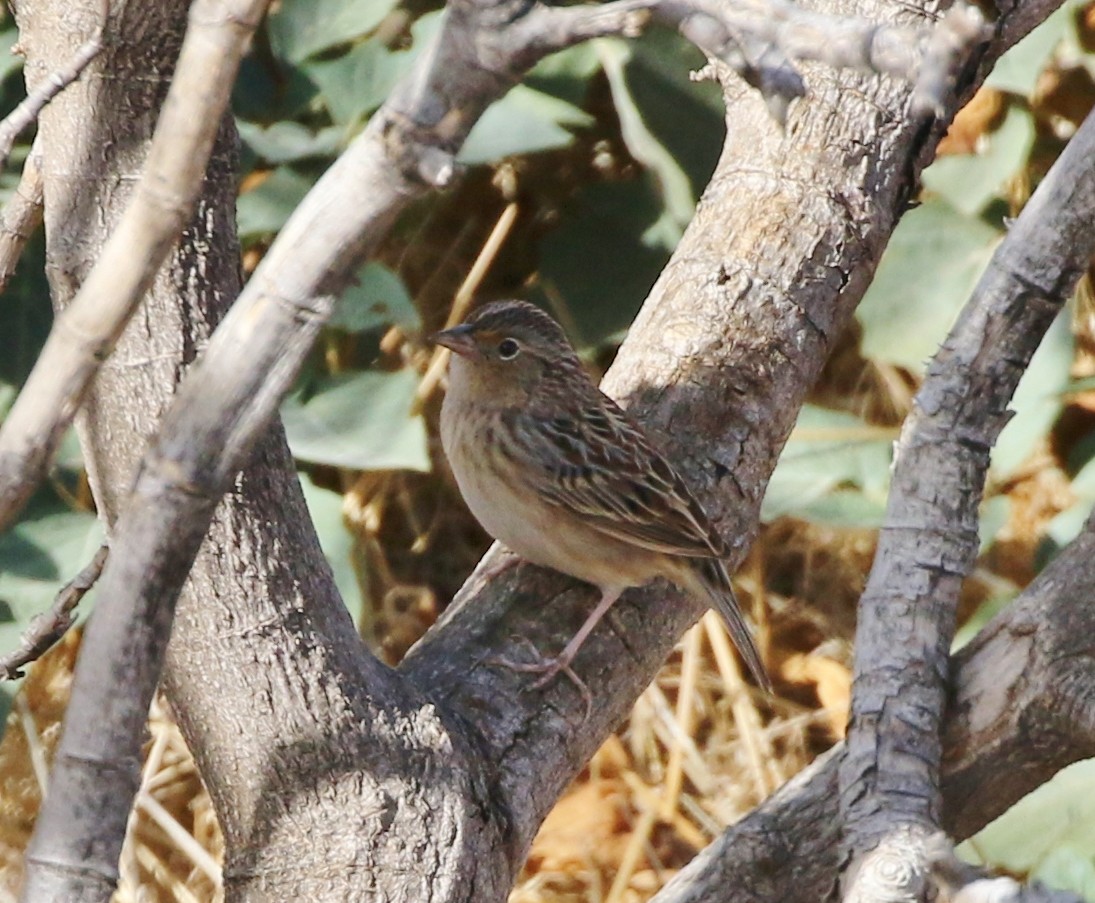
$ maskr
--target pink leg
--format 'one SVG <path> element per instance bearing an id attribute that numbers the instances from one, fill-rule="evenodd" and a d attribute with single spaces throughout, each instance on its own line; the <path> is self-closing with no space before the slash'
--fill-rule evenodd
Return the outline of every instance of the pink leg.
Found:
<path id="1" fill-rule="evenodd" d="M 560 673 L 564 673 L 575 685 L 581 694 L 586 705 L 586 719 L 592 707 L 592 698 L 590 692 L 584 683 L 570 667 L 573 660 L 587 638 L 612 605 L 622 593 L 623 588 L 613 587 L 603 589 L 600 601 L 574 636 L 557 657 L 541 658 L 531 663 L 517 662 L 501 657 L 490 660 L 516 671 L 542 674 L 531 686 L 534 690 L 543 687 Z"/>
<path id="2" fill-rule="evenodd" d="M 497 553 L 493 556 L 494 560 L 482 568 L 480 572 L 475 575 L 481 582 L 489 582 L 519 564 L 524 560 L 505 546 L 499 545 Z"/>

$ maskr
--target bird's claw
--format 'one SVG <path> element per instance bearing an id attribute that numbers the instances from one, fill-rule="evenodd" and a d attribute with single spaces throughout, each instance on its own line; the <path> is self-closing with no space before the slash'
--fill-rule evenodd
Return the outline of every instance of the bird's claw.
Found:
<path id="1" fill-rule="evenodd" d="M 526 638 L 518 638 L 519 642 L 527 647 L 532 651 L 535 661 L 529 662 L 517 662 L 503 656 L 498 656 L 488 659 L 487 663 L 499 665 L 518 672 L 540 674 L 539 678 L 529 685 L 528 689 L 538 690 L 544 687 L 562 673 L 572 682 L 582 697 L 585 707 L 583 723 L 588 720 L 592 709 L 592 695 L 587 686 L 571 667 L 570 661 L 560 657 L 543 657 L 533 643 Z"/>

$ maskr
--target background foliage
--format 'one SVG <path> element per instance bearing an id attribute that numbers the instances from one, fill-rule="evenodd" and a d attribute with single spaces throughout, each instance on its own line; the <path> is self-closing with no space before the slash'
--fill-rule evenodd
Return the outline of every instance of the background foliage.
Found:
<path id="1" fill-rule="evenodd" d="M 689 77 L 704 61 L 677 36 L 656 31 L 638 41 L 598 40 L 548 59 L 482 117 L 460 155 L 467 174 L 457 188 L 416 205 L 351 287 L 282 413 L 315 524 L 343 594 L 366 639 L 393 661 L 424 631 L 488 543 L 461 505 L 436 444 L 437 385 L 427 373 L 432 351 L 422 337 L 443 324 L 462 285 L 480 298 L 519 296 L 535 299 L 559 317 L 595 373 L 603 368 L 681 235 L 717 159 L 724 127 L 720 94 L 714 83 Z M 673 770 L 664 725 L 681 716 L 680 660 L 675 660 L 546 825 L 515 900 L 646 898 L 702 842 L 842 734 L 855 606 L 885 506 L 892 443 L 929 360 L 1016 212 L 1095 100 L 1095 6 L 1071 1 L 1006 57 L 956 122 L 881 263 L 876 279 L 788 444 L 764 502 L 765 531 L 743 573 L 742 588 L 755 605 L 782 699 L 756 702 L 745 715 L 723 699 L 727 664 L 714 635 L 708 638 L 699 690 L 707 738 L 690 747 L 709 764 L 686 766 L 682 808 L 658 825 L 647 818 L 649 798 Z M 250 270 L 317 176 L 359 131 L 438 26 L 437 4 L 387 0 L 280 0 L 244 64 L 234 97 L 242 153 L 239 228 Z M 1049 335 L 1022 384 L 1012 420 L 997 448 L 982 517 L 982 556 L 968 586 L 960 643 L 1075 535 L 1095 498 L 1095 331 L 1086 287 Z M 101 537 L 75 440 L 70 438 L 53 474 L 16 528 L 0 538 L 0 650 L 11 648 L 29 620 L 87 562 Z M 1094 812 L 1072 801 L 1095 796 L 1095 769 L 1081 762 L 966 845 L 968 855 L 1095 896 Z M 39 235 L 0 304 L 0 417 L 7 410 L 46 336 L 51 318 Z M 146 863 L 134 869 L 162 890 L 172 878 L 196 900 L 206 871 L 159 840 L 159 871 Z M 10 18 L 0 36 L 0 114 L 9 111 L 24 93 Z M 14 712 L 0 754 L 6 788 L 29 768 L 26 718 Z M 216 853 L 215 831 L 202 818 L 192 775 L 177 782 L 178 823 Z M 0 836 L 16 851 L 28 806 L 0 805 Z M 11 196 L 27 144 L 0 178 L 0 194 Z M 620 882 L 621 865 L 640 831 L 646 847 Z M 591 833 L 603 835 L 601 859 L 578 853 Z M 180 741 L 162 712 L 165 750 Z M 750 732 L 764 762 L 740 751 Z M 70 667 L 68 647 L 48 671 Z M 1029 824 L 1052 824 L 1031 843 Z M 728 774 L 746 789 L 719 789 Z M 190 767 L 181 748 L 171 767 Z"/>

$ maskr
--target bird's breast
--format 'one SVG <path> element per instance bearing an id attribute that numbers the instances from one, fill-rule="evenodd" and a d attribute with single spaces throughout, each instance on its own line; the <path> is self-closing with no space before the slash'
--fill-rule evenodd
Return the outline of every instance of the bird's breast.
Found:
<path id="1" fill-rule="evenodd" d="M 507 431 L 512 428 L 500 411 L 460 403 L 447 397 L 442 408 L 441 425 L 442 443 L 461 492 L 471 512 L 488 533 L 525 559 L 600 586 L 632 586 L 642 584 L 663 572 L 662 557 L 613 538 L 545 500 L 535 488 L 536 481 L 543 478 L 528 461 L 522 462 L 522 452 Z"/>

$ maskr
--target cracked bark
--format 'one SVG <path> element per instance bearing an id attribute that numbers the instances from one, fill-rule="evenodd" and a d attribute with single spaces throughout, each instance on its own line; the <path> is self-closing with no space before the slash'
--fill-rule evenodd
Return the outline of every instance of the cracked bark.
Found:
<path id="1" fill-rule="evenodd" d="M 598 700 L 593 715 L 579 730 L 581 700 L 563 681 L 531 694 L 522 676 L 484 664 L 523 635 L 549 648 L 577 626 L 591 600 L 587 590 L 527 567 L 484 588 L 472 581 L 440 626 L 396 673 L 366 655 L 336 597 L 307 519 L 279 430 L 266 432 L 217 514 L 177 611 L 166 682 L 230 842 L 226 875 L 230 899 L 503 900 L 542 816 L 659 666 L 675 638 L 698 613 L 696 606 L 658 589 L 631 594 L 588 644 L 576 666 Z M 792 111 L 786 134 L 777 131 L 759 97 L 735 82 L 727 85 L 729 134 L 719 168 L 673 261 L 661 277 L 607 381 L 607 388 L 676 440 L 677 460 L 709 497 L 742 555 L 753 532 L 762 489 L 801 402 L 857 302 L 938 134 L 904 117 L 909 86 L 809 66 L 810 96 Z M 84 433 L 103 510 L 117 511 L 131 481 L 136 454 L 176 380 L 238 287 L 230 225 L 231 158 L 224 134 L 198 216 L 111 366 L 102 371 Z M 80 88 L 60 97 L 47 129 L 121 129 L 120 158 L 105 159 L 93 144 L 55 142 L 43 172 L 49 198 L 57 185 L 69 204 L 47 210 L 54 289 L 61 301 L 70 295 L 125 201 L 115 174 L 138 161 L 151 128 L 150 111 L 125 93 L 94 111 L 130 121 L 93 122 Z M 209 499 L 150 495 L 137 503 L 122 542 L 138 547 L 151 523 L 196 529 L 231 470 L 216 453 L 236 453 L 247 445 L 215 442 L 227 432 L 168 433 L 167 459 L 186 443 L 207 442 L 195 465 Z M 329 301 L 310 294 L 335 290 L 341 275 L 312 285 L 294 275 L 284 295 L 270 288 L 332 234 L 287 235 L 292 254 L 270 257 L 253 290 L 285 317 L 310 321 Z M 1001 9 L 998 39 L 967 57 L 960 93 L 968 94 L 995 55 L 1051 10 L 1052 3 Z M 133 40 L 122 49 L 163 54 L 150 62 L 158 72 L 180 27 L 182 3 L 157 5 L 155 49 L 138 3 L 124 7 Z M 277 346 L 269 352 L 273 380 L 244 389 L 235 429 L 290 378 Z M 854 14 L 918 25 L 929 13 L 873 3 Z M 361 173 L 340 164 L 332 176 L 340 204 L 357 204 Z M 329 266 L 345 269 L 377 235 L 324 249 Z M 408 162 L 408 170 L 440 179 L 445 160 L 434 155 Z M 165 593 L 188 562 L 183 554 L 164 570 Z M 178 505 L 174 523 L 150 499 Z M 365 176 L 386 177 L 389 171 L 366 163 Z M 239 354 L 228 331 L 219 350 Z M 848 14 L 852 4 L 833 2 L 828 11 Z M 214 257 L 194 258 L 204 241 Z"/>

